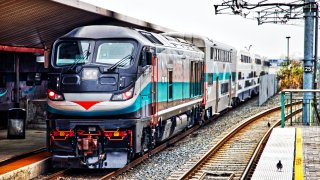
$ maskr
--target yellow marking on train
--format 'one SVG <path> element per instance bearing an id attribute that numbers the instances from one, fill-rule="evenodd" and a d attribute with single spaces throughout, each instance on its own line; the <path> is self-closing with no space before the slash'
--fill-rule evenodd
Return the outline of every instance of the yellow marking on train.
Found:
<path id="1" fill-rule="evenodd" d="M 296 128 L 296 148 L 295 161 L 295 165 L 294 170 L 295 168 L 294 179 L 297 180 L 303 180 L 304 176 L 303 167 L 303 157 L 302 140 L 302 132 L 301 128 Z"/>

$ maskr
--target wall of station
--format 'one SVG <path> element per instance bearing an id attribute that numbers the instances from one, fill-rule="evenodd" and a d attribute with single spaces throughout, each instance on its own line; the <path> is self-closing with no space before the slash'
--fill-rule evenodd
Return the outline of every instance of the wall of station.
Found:
<path id="1" fill-rule="evenodd" d="M 37 55 L 30 53 L 22 53 L 4 52 L 0 52 L 0 128 L 5 128 L 7 124 L 7 110 L 13 107 L 17 97 L 15 92 L 16 72 L 16 58 L 19 58 L 19 77 L 20 81 L 19 86 L 20 93 L 19 94 L 19 103 L 20 108 L 27 108 L 27 101 L 32 101 L 46 98 L 47 78 L 47 69 L 45 69 L 43 63 L 38 63 L 36 60 Z M 37 73 L 41 76 L 41 80 L 40 84 L 34 85 L 27 85 L 28 76 Z M 32 110 L 33 112 L 38 110 Z"/>

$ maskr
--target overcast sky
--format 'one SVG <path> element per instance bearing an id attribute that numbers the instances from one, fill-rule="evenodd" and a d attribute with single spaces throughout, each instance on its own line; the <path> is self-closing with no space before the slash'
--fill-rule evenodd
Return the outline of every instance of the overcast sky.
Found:
<path id="1" fill-rule="evenodd" d="M 246 19 L 240 16 L 232 15 L 215 15 L 213 5 L 222 3 L 222 0 L 137 0 L 81 0 L 128 16 L 163 26 L 176 31 L 189 32 L 207 36 L 213 39 L 243 49 L 252 44 L 251 51 L 270 58 L 286 57 L 287 53 L 287 41 L 286 36 L 290 36 L 290 57 L 303 57 L 303 38 L 304 34 L 303 21 L 295 25 L 264 24 L 258 26 L 257 20 Z"/>

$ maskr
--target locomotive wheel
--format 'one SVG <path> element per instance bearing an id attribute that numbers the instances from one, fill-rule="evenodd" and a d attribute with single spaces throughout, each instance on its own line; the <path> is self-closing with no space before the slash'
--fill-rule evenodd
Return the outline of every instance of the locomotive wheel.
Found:
<path id="1" fill-rule="evenodd" d="M 151 130 L 148 126 L 148 128 L 144 128 L 143 131 L 142 135 L 141 148 L 141 152 L 140 154 L 141 156 L 153 149 L 153 145 L 154 146 L 152 142 L 153 142 L 153 139 L 151 134 Z"/>

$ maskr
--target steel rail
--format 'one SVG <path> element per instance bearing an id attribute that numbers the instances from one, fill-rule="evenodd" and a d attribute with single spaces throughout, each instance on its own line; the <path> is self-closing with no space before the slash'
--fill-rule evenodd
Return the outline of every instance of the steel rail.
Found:
<path id="1" fill-rule="evenodd" d="M 243 123 L 240 124 L 234 128 L 227 134 L 221 139 L 211 148 L 203 155 L 201 159 L 200 159 L 194 164 L 186 171 L 181 175 L 180 175 L 174 179 L 188 179 L 193 175 L 194 175 L 197 170 L 198 169 L 226 143 L 232 137 L 245 127 L 256 120 L 265 116 L 273 112 L 277 111 L 281 109 L 281 106 L 277 106 L 279 107 L 272 108 L 259 113 L 244 120 L 243 119 Z M 295 104 L 299 104 L 302 102 L 295 102 L 297 103 L 292 103 Z M 286 107 L 289 107 L 290 105 L 291 104 L 287 104 Z"/>
<path id="2" fill-rule="evenodd" d="M 139 164 L 146 159 L 150 158 L 148 157 L 155 154 L 163 150 L 187 136 L 201 127 L 200 125 L 197 125 L 192 128 L 175 137 L 164 143 L 152 150 L 148 153 L 143 155 L 143 156 L 138 158 L 125 166 L 122 168 L 117 170 L 110 173 L 105 176 L 101 177 L 100 180 L 112 179 L 126 171 L 134 167 Z"/>
<path id="3" fill-rule="evenodd" d="M 125 172 L 138 165 L 142 162 L 147 159 L 151 156 L 165 149 L 175 143 L 179 141 L 190 134 L 197 130 L 201 127 L 200 125 L 196 125 L 188 130 L 172 138 L 158 146 L 154 149 L 140 157 L 139 157 L 128 164 L 122 168 L 118 169 L 107 174 L 100 178 L 98 179 L 102 180 L 109 179 L 113 179 L 117 176 Z M 73 169 L 66 169 L 59 171 L 48 176 L 42 179 L 51 180 L 67 176 L 67 172 Z"/>
<path id="4" fill-rule="evenodd" d="M 278 120 L 267 132 L 263 137 L 256 148 L 255 151 L 246 167 L 245 171 L 244 172 L 241 177 L 241 180 L 249 179 L 249 176 L 251 176 L 254 170 L 254 165 L 258 163 L 259 159 L 264 148 L 270 136 L 273 129 L 278 126 L 281 125 L 281 120 Z M 293 115 L 295 115 L 303 111 L 301 110 L 303 109 L 298 109 L 291 114 Z M 290 114 L 285 117 L 286 120 L 290 118 L 291 116 L 292 115 Z"/>
<path id="5" fill-rule="evenodd" d="M 202 127 L 203 126 L 197 125 L 193 127 L 187 130 L 187 131 L 177 135 L 177 136 L 171 138 L 167 141 L 158 146 L 154 149 L 140 157 L 139 157 L 128 164 L 122 168 L 116 170 L 111 172 L 100 178 L 99 177 L 100 180 L 109 179 L 113 179 L 119 175 L 125 172 L 138 165 L 142 162 L 147 159 L 151 156 L 165 149 L 175 143 L 176 143 L 185 137 Z M 43 179 L 57 179 L 57 178 L 66 176 L 66 174 L 70 169 L 64 169 L 46 177 L 46 178 Z M 212 118 L 204 123 L 205 124 L 210 124 L 215 119 L 221 116 L 222 115 L 235 110 L 234 107 L 233 109 L 229 109 L 221 113 L 217 116 L 212 117 Z M 245 103 L 241 103 L 238 107 L 242 106 Z"/>

